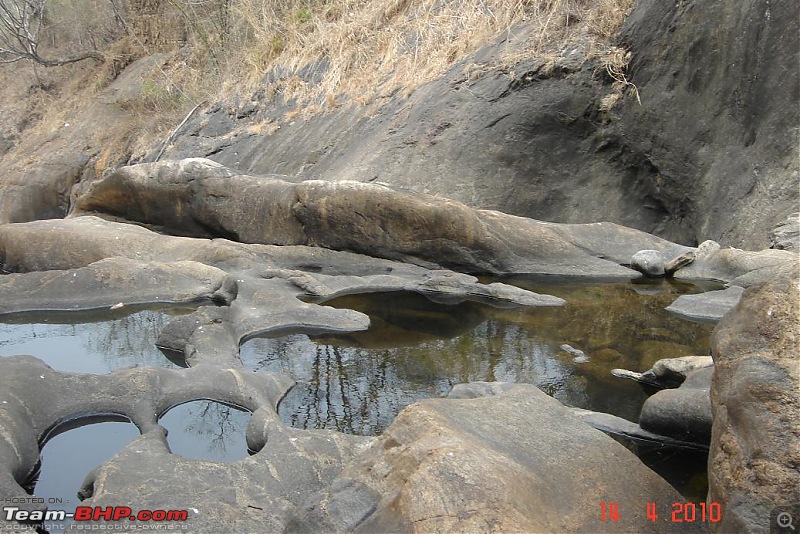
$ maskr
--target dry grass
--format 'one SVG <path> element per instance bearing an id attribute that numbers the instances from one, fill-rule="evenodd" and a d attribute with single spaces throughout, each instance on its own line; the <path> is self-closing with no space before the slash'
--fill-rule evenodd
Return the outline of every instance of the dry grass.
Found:
<path id="1" fill-rule="evenodd" d="M 374 105 L 373 112 L 390 96 L 409 95 L 424 83 L 432 81 L 480 47 L 503 38 L 503 54 L 491 62 L 467 63 L 463 73 L 468 83 L 498 69 L 513 77 L 515 63 L 537 57 L 543 62 L 542 73 L 568 59 L 597 60 L 616 83 L 600 106 L 608 112 L 629 91 L 638 94 L 624 74 L 629 57 L 611 42 L 635 0 L 225 0 L 140 2 L 93 0 L 51 0 L 60 18 L 45 33 L 44 51 L 91 46 L 102 50 L 107 60 L 103 64 L 85 63 L 35 73 L 37 88 L 25 96 L 28 133 L 45 136 L 62 126 L 76 110 L 88 108 L 134 59 L 166 51 L 172 58 L 145 75 L 134 94 L 117 102 L 125 116 L 113 128 L 98 128 L 94 142 L 99 151 L 96 167 L 99 173 L 147 150 L 152 139 L 167 135 L 196 103 L 227 98 L 246 100 L 257 90 L 295 104 L 281 119 L 287 122 L 348 105 Z M 279 120 L 252 126 L 256 131 L 270 133 L 281 127 Z M 158 14 L 135 13 L 134 6 L 158 6 Z M 123 23 L 108 6 L 128 6 Z M 0 79 L 14 80 L 14 74 L 0 70 Z"/>
<path id="2" fill-rule="evenodd" d="M 272 68 L 284 75 L 272 84 L 274 90 L 315 110 L 331 109 L 331 102 L 347 101 L 362 104 L 399 92 L 408 95 L 423 83 L 433 80 L 470 53 L 501 36 L 506 36 L 506 49 L 503 60 L 494 65 L 477 65 L 470 74 L 473 78 L 494 68 L 506 68 L 523 59 L 547 56 L 554 62 L 573 43 L 580 42 L 583 49 L 599 56 L 605 54 L 611 37 L 615 34 L 633 4 L 633 0 L 362 0 L 285 0 L 277 2 L 258 0 L 238 0 L 232 7 L 240 23 L 233 35 L 240 52 L 230 55 L 228 83 L 222 85 L 222 94 L 243 93 L 263 84 L 262 77 Z M 319 83 L 307 84 L 302 73 L 323 64 L 324 75 Z"/>

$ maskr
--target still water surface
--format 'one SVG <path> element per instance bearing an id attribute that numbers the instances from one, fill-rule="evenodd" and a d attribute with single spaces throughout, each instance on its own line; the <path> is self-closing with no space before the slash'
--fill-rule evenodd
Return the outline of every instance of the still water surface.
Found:
<path id="1" fill-rule="evenodd" d="M 134 366 L 178 368 L 154 345 L 159 333 L 175 313 L 185 313 L 187 310 L 165 309 L 145 309 L 129 314 L 102 311 L 71 313 L 42 313 L 0 317 L 0 357 L 14 355 L 32 355 L 42 360 L 55 370 L 65 372 L 106 374 L 116 369 Z"/>
<path id="2" fill-rule="evenodd" d="M 660 358 L 708 354 L 711 325 L 686 321 L 663 310 L 681 293 L 699 291 L 698 287 L 661 281 L 648 283 L 584 284 L 545 284 L 536 281 L 514 280 L 515 284 L 535 291 L 557 295 L 568 301 L 564 307 L 499 309 L 477 303 L 439 304 L 414 293 L 391 293 L 349 296 L 329 301 L 326 305 L 359 310 L 369 315 L 372 323 L 369 331 L 335 336 L 309 336 L 300 334 L 278 338 L 254 338 L 242 345 L 241 358 L 250 369 L 287 373 L 299 381 L 278 407 L 284 422 L 300 428 L 327 428 L 366 436 L 380 433 L 403 407 L 420 399 L 445 396 L 454 384 L 472 381 L 501 381 L 533 383 L 566 405 L 610 413 L 636 422 L 646 395 L 637 384 L 611 377 L 610 370 L 619 367 L 643 372 Z M 584 352 L 590 360 L 586 363 L 575 363 L 574 356 L 560 347 L 565 344 Z"/>
<path id="3" fill-rule="evenodd" d="M 249 369 L 287 373 L 299 382 L 280 403 L 279 412 L 286 423 L 299 428 L 325 428 L 363 435 L 379 434 L 405 406 L 420 399 L 446 396 L 453 384 L 477 380 L 533 383 L 567 405 L 611 413 L 636 422 L 646 396 L 637 384 L 611 377 L 612 367 L 644 371 L 660 358 L 709 353 L 710 325 L 686 321 L 663 311 L 679 294 L 700 291 L 699 287 L 665 281 L 626 282 L 601 285 L 518 279 L 509 282 L 534 291 L 556 295 L 568 300 L 565 307 L 500 309 L 472 302 L 441 304 L 414 293 L 387 293 L 340 297 L 324 305 L 360 310 L 370 316 L 372 324 L 368 331 L 334 336 L 291 335 L 279 338 L 253 338 L 241 346 L 241 359 Z M 0 355 L 34 354 L 59 371 L 103 373 L 129 366 L 177 367 L 154 346 L 158 334 L 177 310 L 139 310 L 129 315 L 87 314 L 32 315 L 0 324 Z M 77 506 L 76 492 L 87 472 L 113 455 L 138 434 L 134 425 L 105 421 L 70 430 L 52 438 L 44 447 L 42 469 L 36 488 L 37 496 L 66 498 Z M 233 462 L 246 456 L 245 432 L 250 413 L 223 404 L 201 400 L 174 407 L 159 420 L 169 431 L 169 444 L 173 452 L 183 457 Z M 689 495 L 702 495 L 703 480 L 704 458 L 698 459 L 694 471 L 670 469 L 674 453 L 658 454 L 649 462 Z M 588 363 L 575 363 L 574 356 L 560 347 L 565 343 L 587 354 Z"/>

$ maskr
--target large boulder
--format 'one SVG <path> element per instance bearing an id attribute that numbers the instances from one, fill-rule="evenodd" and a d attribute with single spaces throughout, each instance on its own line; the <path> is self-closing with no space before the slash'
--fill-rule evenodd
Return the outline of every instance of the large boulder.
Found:
<path id="1" fill-rule="evenodd" d="M 585 424 L 568 409 L 532 385 L 474 383 L 455 387 L 449 399 L 435 399 L 419 402 L 403 410 L 388 429 L 368 449 L 347 466 L 327 490 L 306 502 L 289 524 L 290 531 L 324 532 L 455 532 L 480 531 L 533 532 L 597 532 L 682 530 L 692 525 L 672 525 L 664 513 L 655 525 L 645 516 L 647 502 L 668 503 L 682 501 L 676 491 L 646 467 L 632 453 L 611 438 Z M 601 505 L 612 501 L 619 506 L 620 521 L 602 520 Z"/>
<path id="2" fill-rule="evenodd" d="M 713 367 L 707 367 L 690 372 L 679 388 L 662 390 L 647 399 L 640 414 L 639 423 L 642 429 L 655 433 L 669 436 L 683 441 L 707 444 L 710 440 L 712 424 L 712 416 L 709 392 Z"/>
<path id="3" fill-rule="evenodd" d="M 370 184 L 313 180 L 296 184 L 273 177 L 240 175 L 208 159 L 191 159 L 125 167 L 87 187 L 77 200 L 72 214 L 101 213 L 155 226 L 175 234 L 230 238 L 241 242 L 283 245 L 310 245 L 429 265 L 439 265 L 472 273 L 529 273 L 636 278 L 636 272 L 622 266 L 634 252 L 643 248 L 661 251 L 672 257 L 689 249 L 645 233 L 607 223 L 580 225 L 558 225 L 492 211 L 477 210 L 451 200 Z"/>
<path id="4" fill-rule="evenodd" d="M 747 290 L 736 308 L 721 320 L 714 334 L 712 348 L 716 371 L 712 381 L 711 397 L 714 422 L 709 463 L 709 500 L 722 503 L 723 519 L 716 527 L 719 532 L 765 532 L 770 530 L 770 513 L 776 506 L 800 504 L 800 486 L 797 481 L 800 462 L 800 370 L 798 347 L 800 342 L 800 266 L 796 263 L 793 273 Z"/>

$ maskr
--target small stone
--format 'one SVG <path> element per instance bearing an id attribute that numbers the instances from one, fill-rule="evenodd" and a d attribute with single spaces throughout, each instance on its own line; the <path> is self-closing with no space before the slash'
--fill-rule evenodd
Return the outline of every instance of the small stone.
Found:
<path id="1" fill-rule="evenodd" d="M 631 267 L 649 277 L 658 277 L 665 275 L 665 262 L 660 252 L 656 250 L 642 250 L 635 253 L 631 258 Z"/>

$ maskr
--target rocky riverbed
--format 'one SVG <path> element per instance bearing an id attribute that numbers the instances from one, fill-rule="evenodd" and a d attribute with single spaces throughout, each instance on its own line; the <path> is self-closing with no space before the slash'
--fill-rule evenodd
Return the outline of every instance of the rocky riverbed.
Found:
<path id="1" fill-rule="evenodd" d="M 186 63 L 185 50 L 153 52 L 129 64 L 114 52 L 111 81 L 77 109 L 58 111 L 35 126 L 41 107 L 75 82 L 48 89 L 39 70 L 0 117 L 0 311 L 8 337 L 39 320 L 57 322 L 68 334 L 51 339 L 66 350 L 83 335 L 78 324 L 100 318 L 111 333 L 118 321 L 147 322 L 131 343 L 100 346 L 78 364 L 44 354 L 40 327 L 28 328 L 23 352 L 0 344 L 0 501 L 38 512 L 49 503 L 29 496 L 45 446 L 90 421 L 126 421 L 127 436 L 79 485 L 83 505 L 188 511 L 185 527 L 191 532 L 498 531 L 537 532 L 768 532 L 784 510 L 800 520 L 800 363 L 800 247 L 798 129 L 800 4 L 787 0 L 637 1 L 617 34 L 603 37 L 620 54 L 616 65 L 595 49 L 596 36 L 578 34 L 534 57 L 508 57 L 510 39 L 538 39 L 539 28 L 529 20 L 503 31 L 466 57 L 451 58 L 445 73 L 429 83 L 363 100 L 348 94 L 327 94 L 326 112 L 305 113 L 289 87 L 315 88 L 337 72 L 326 59 L 299 68 L 268 67 L 255 92 L 197 105 L 167 136 L 135 142 L 128 128 L 132 104 L 152 101 L 165 74 Z M 600 403 L 581 403 L 542 382 L 509 383 L 513 373 L 467 377 L 386 417 L 359 435 L 319 425 L 288 426 L 283 406 L 313 402 L 281 366 L 257 368 L 248 359 L 259 342 L 306 335 L 378 346 L 373 309 L 355 304 L 361 294 L 393 304 L 412 298 L 507 316 L 523 309 L 537 328 L 559 330 L 550 341 L 562 360 L 581 370 L 583 383 L 646 391 L 647 400 L 614 415 Z M 206 400 L 244 413 L 246 452 L 234 461 L 190 458 L 166 432 L 171 414 Z M 706 509 L 720 512 L 707 520 L 675 523 L 668 510 L 685 498 L 630 450 L 651 446 L 708 454 Z M 658 290 L 641 279 L 677 286 L 695 282 L 708 292 L 662 293 L 652 300 L 671 314 L 666 325 L 652 328 L 633 312 L 625 315 L 628 330 L 644 338 L 621 351 L 609 339 L 614 321 L 603 307 L 627 291 L 642 296 Z M 445 321 L 425 308 L 416 320 L 443 335 L 472 328 L 481 315 L 469 312 Z M 581 308 L 573 292 L 550 290 L 565 279 L 578 284 L 614 282 L 621 292 L 585 291 Z M 683 338 L 714 329 L 709 340 L 687 355 Z M 448 364 L 448 344 L 439 344 L 425 370 Z M 594 30 L 574 15 L 565 16 L 565 32 Z M 42 527 L 35 518 L 11 525 L 22 532 Z M 394 3 L 380 17 L 390 21 L 407 2 Z M 658 521 L 649 517 L 647 503 L 658 505 Z M 544 313 L 564 309 L 565 323 Z M 24 78 L 18 69 L 4 79 Z"/>
<path id="2" fill-rule="evenodd" d="M 188 369 L 131 368 L 96 376 L 56 372 L 33 356 L 2 357 L 1 493 L 8 500 L 26 496 L 22 486 L 38 464 L 39 444 L 58 426 L 92 415 L 114 414 L 132 421 L 142 434 L 87 477 L 81 491 L 86 505 L 202 510 L 188 519 L 192 532 L 215 532 L 222 523 L 237 531 L 313 531 L 484 530 L 551 531 L 686 530 L 663 515 L 655 525 L 646 517 L 646 502 L 682 502 L 681 496 L 626 448 L 592 426 L 620 435 L 615 425 L 574 413 L 530 384 L 476 383 L 456 386 L 447 398 L 425 400 L 408 407 L 376 438 L 286 427 L 276 407 L 294 381 L 285 375 L 246 370 L 239 356 L 239 346 L 249 338 L 286 332 L 355 332 L 369 328 L 369 316 L 349 309 L 326 306 L 324 301 L 348 294 L 405 291 L 448 302 L 473 301 L 499 307 L 563 306 L 564 299 L 500 282 L 483 283 L 475 274 L 522 274 L 620 281 L 641 276 L 631 259 L 640 250 L 654 251 L 666 262 L 688 253 L 694 260 L 673 274 L 684 280 L 712 280 L 739 288 L 740 302 L 725 300 L 729 312 L 714 335 L 714 367 L 694 372 L 679 389 L 663 391 L 678 400 L 650 398 L 636 433 L 711 446 L 710 498 L 724 507 L 721 530 L 736 525 L 755 529 L 768 523 L 770 507 L 791 501 L 795 450 L 781 446 L 797 428 L 796 364 L 798 258 L 790 251 L 747 252 L 706 244 L 697 250 L 614 224 L 562 225 L 473 209 L 457 202 L 368 184 L 311 182 L 295 184 L 272 177 L 243 175 L 204 159 L 129 166 L 85 187 L 67 218 L 0 225 L 0 299 L 3 314 L 123 309 L 148 304 L 193 305 L 196 311 L 173 317 L 160 332 L 156 344 L 176 354 Z M 178 403 L 211 398 L 252 412 L 247 432 L 248 458 L 229 464 L 187 459 L 171 454 L 159 416 Z M 716 319 L 721 311 L 706 312 L 704 296 L 694 296 L 695 302 L 684 302 L 681 314 Z M 598 521 L 597 508 L 608 499 L 623 509 L 619 523 Z M 771 479 L 754 483 L 736 466 L 759 466 L 762 457 Z M 706 407 L 699 418 L 683 404 L 696 397 Z M 748 437 L 758 427 L 758 454 Z"/>

